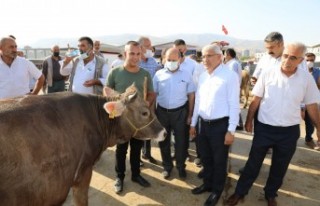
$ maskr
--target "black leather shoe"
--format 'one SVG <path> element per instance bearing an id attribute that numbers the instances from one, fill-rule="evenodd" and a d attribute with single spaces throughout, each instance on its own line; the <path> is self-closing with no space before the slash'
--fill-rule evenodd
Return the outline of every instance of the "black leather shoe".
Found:
<path id="1" fill-rule="evenodd" d="M 148 159 L 150 163 L 157 164 L 157 160 L 155 159 L 154 159 L 151 155 Z"/>
<path id="2" fill-rule="evenodd" d="M 191 190 L 192 194 L 198 195 L 196 194 L 202 194 L 202 193 L 211 191 L 211 188 L 206 187 L 203 183 L 201 186 L 200 184 L 200 186 L 195 188 Z"/>
<path id="3" fill-rule="evenodd" d="M 185 179 L 187 176 L 186 171 L 183 167 L 183 169 L 178 169 L 179 176 L 181 179 Z"/>
<path id="4" fill-rule="evenodd" d="M 121 193 L 123 190 L 123 180 L 122 180 L 119 178 L 117 178 L 114 184 L 114 189 L 117 194 Z"/>
<path id="5" fill-rule="evenodd" d="M 219 200 L 220 196 L 220 195 L 215 194 L 217 193 L 211 193 L 207 199 L 204 204 L 204 206 L 215 206 Z"/>
<path id="6" fill-rule="evenodd" d="M 167 170 L 164 170 L 162 173 L 162 175 L 164 179 L 168 179 L 170 177 L 171 171 Z"/>
<path id="7" fill-rule="evenodd" d="M 202 168 L 199 172 L 197 176 L 199 177 L 197 178 L 203 179 L 204 177 L 204 169 Z"/>
<path id="8" fill-rule="evenodd" d="M 150 187 L 151 184 L 145 179 L 141 176 L 139 175 L 140 176 L 132 177 L 132 181 L 137 183 L 144 187 Z"/>

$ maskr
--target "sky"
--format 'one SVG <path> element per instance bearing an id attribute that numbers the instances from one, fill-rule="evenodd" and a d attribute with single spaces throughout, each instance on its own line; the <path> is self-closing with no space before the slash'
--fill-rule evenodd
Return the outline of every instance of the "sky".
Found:
<path id="1" fill-rule="evenodd" d="M 186 33 L 199 34 L 203 33 L 224 34 L 221 29 L 222 25 L 226 27 L 230 36 L 242 39 L 263 40 L 266 35 L 272 31 L 278 31 L 282 33 L 286 42 L 299 41 L 311 46 L 320 43 L 320 0 L 161 0 L 157 1 L 153 0 L 41 0 L 2 0 L 0 7 L 1 24 L 0 29 L 0 38 L 12 34 L 17 38 L 18 46 L 25 45 L 30 45 L 37 40 L 47 38 L 73 38 L 77 39 L 81 36 L 99 37 L 104 35 L 135 34 L 160 37 L 175 34 Z"/>

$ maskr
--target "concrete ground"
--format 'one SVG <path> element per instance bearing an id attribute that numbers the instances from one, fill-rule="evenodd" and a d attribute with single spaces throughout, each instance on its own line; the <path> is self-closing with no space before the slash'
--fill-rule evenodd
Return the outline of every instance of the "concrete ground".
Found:
<path id="1" fill-rule="evenodd" d="M 197 173 L 201 170 L 191 162 L 187 162 L 187 179 L 183 181 L 179 179 L 177 170 L 173 170 L 170 180 L 165 180 L 161 175 L 162 169 L 160 152 L 156 143 L 153 143 L 152 154 L 158 161 L 158 166 L 147 162 L 141 167 L 142 175 L 151 183 L 151 187 L 145 188 L 131 181 L 130 163 L 127 159 L 127 168 L 126 177 L 124 181 L 124 191 L 118 195 L 113 190 L 113 185 L 115 178 L 114 164 L 115 148 L 110 148 L 105 151 L 95 166 L 89 192 L 89 206 L 95 206 L 156 206 L 164 205 L 167 206 L 195 206 L 202 205 L 210 193 L 198 195 L 191 194 L 191 189 L 202 184 L 202 180 L 197 178 Z M 278 193 L 277 201 L 279 206 L 320 206 L 320 152 L 315 150 L 311 150 L 304 145 L 304 139 L 300 137 L 296 152 L 292 160 L 282 186 Z M 235 142 L 230 150 L 228 171 L 229 173 L 224 191 L 218 205 L 224 205 L 224 200 L 233 193 L 239 175 L 238 170 L 245 164 L 251 144 L 252 135 L 245 132 L 237 132 Z M 253 206 L 267 205 L 264 199 L 263 187 L 267 178 L 272 155 L 267 155 L 258 178 L 243 202 L 238 205 Z M 194 143 L 190 143 L 189 153 L 195 158 Z M 72 195 L 71 192 L 64 206 L 72 206 Z M 301 128 L 301 137 L 304 137 L 304 127 L 302 123 Z M 244 115 L 247 110 L 243 110 Z"/>

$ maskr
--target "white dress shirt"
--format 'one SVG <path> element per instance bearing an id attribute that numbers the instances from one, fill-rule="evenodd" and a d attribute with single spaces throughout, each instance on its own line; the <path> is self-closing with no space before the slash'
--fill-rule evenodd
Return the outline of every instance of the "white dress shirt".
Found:
<path id="1" fill-rule="evenodd" d="M 89 62 L 85 65 L 83 60 L 81 58 L 79 61 L 75 70 L 75 73 L 73 81 L 72 90 L 73 92 L 78 93 L 90 94 L 94 94 L 93 87 L 94 86 L 88 87 L 84 87 L 84 82 L 90 80 L 94 79 L 96 60 L 95 56 L 94 59 Z M 63 68 L 60 69 L 60 73 L 65 76 L 70 75 L 72 71 L 73 63 L 71 62 Z M 103 68 L 102 69 L 102 78 L 99 78 L 99 79 L 102 85 L 106 82 L 106 78 L 109 70 L 107 64 L 104 64 Z M 61 66 L 63 62 L 64 61 L 60 61 Z"/>
<path id="2" fill-rule="evenodd" d="M 193 81 L 195 85 L 196 89 L 199 81 L 199 78 L 202 73 L 206 71 L 206 70 L 203 65 L 202 62 L 201 64 L 199 63 L 197 63 L 197 65 L 193 73 Z"/>
<path id="3" fill-rule="evenodd" d="M 195 87 L 191 75 L 186 71 L 178 69 L 179 70 L 173 73 L 169 71 L 165 68 L 157 71 L 153 79 L 153 84 L 154 90 L 157 95 L 157 103 L 162 107 L 168 109 L 172 109 L 177 108 L 183 106 L 187 102 L 188 98 L 188 94 L 195 92 Z"/>
<path id="4" fill-rule="evenodd" d="M 308 105 L 309 104 L 320 102 L 320 98 L 318 94 L 318 89 L 312 76 L 306 71 L 301 68 L 297 69 L 296 73 L 288 77 L 281 72 L 281 66 L 276 67 L 276 68 L 263 72 L 257 82 L 252 92 L 254 96 L 262 97 L 258 115 L 258 120 L 263 123 L 268 125 L 285 127 L 300 124 L 301 119 L 300 112 L 301 101 Z"/>
<path id="5" fill-rule="evenodd" d="M 270 55 L 266 53 L 259 61 L 257 64 L 256 68 L 252 76 L 258 79 L 262 72 L 266 71 L 270 69 L 275 68 L 281 65 L 281 56 L 277 58 L 275 58 Z M 308 71 L 307 65 L 305 60 L 299 64 L 298 67 L 304 70 Z"/>
<path id="6" fill-rule="evenodd" d="M 0 99 L 5 98 L 11 98 L 19 96 L 24 95 L 30 92 L 29 85 L 29 80 L 33 78 L 37 80 L 42 74 L 42 72 L 30 61 L 24 58 L 17 56 L 12 63 L 10 67 L 3 61 L 0 56 Z"/>
<path id="7" fill-rule="evenodd" d="M 207 72 L 202 73 L 199 79 L 198 88 L 196 93 L 195 106 L 193 114 L 191 126 L 195 126 L 197 122 L 199 116 L 205 119 L 210 120 L 217 119 L 228 116 L 229 118 L 229 122 L 228 131 L 234 132 L 239 121 L 240 106 L 239 101 L 239 97 L 240 87 L 239 83 L 238 78 L 235 72 L 229 70 L 224 64 L 221 64 L 210 74 Z"/>
<path id="8" fill-rule="evenodd" d="M 239 84 L 241 85 L 242 75 L 242 67 L 239 61 L 233 58 L 234 59 L 230 59 L 227 63 L 226 61 L 226 64 L 229 68 L 231 70 L 235 72 L 236 72 L 237 75 L 239 80 Z"/>

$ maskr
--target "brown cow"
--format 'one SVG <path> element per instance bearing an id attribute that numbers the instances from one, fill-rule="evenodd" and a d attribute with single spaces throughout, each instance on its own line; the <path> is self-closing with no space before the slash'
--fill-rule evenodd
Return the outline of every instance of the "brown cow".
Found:
<path id="1" fill-rule="evenodd" d="M 66 198 L 71 187 L 73 191 L 74 202 L 76 206 L 88 206 L 88 190 L 94 164 L 105 149 L 118 143 L 123 143 L 127 141 L 135 134 L 136 138 L 143 137 L 155 138 L 159 141 L 164 139 L 165 131 L 145 102 L 138 96 L 135 87 L 131 88 L 121 95 L 117 94 L 111 97 L 105 97 L 93 95 L 83 95 L 72 93 L 58 93 L 41 96 L 28 96 L 7 100 L 0 100 L 0 205 L 5 206 L 55 206 L 62 205 Z"/>
<path id="2" fill-rule="evenodd" d="M 250 76 L 247 70 L 242 70 L 242 74 L 241 87 L 240 96 L 242 96 L 243 94 L 245 101 L 244 99 L 244 104 L 243 108 L 246 108 L 248 104 L 250 84 Z"/>

